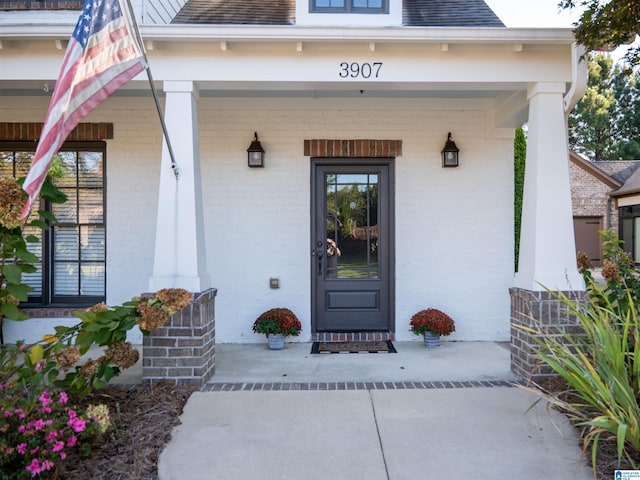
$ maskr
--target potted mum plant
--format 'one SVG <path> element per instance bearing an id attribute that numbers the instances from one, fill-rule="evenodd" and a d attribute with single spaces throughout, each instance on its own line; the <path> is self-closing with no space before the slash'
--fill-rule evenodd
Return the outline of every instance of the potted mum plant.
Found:
<path id="1" fill-rule="evenodd" d="M 273 308 L 261 314 L 255 321 L 253 325 L 253 332 L 258 333 L 265 334 L 268 340 L 269 348 L 275 350 L 279 350 L 284 348 L 284 338 L 287 336 L 296 336 L 300 334 L 302 326 L 296 315 L 290 310 L 286 308 Z"/>
<path id="2" fill-rule="evenodd" d="M 410 322 L 411 330 L 415 335 L 423 335 L 425 347 L 430 348 L 434 348 L 440 345 L 440 336 L 446 336 L 455 331 L 455 323 L 447 314 L 437 309 L 429 308 L 420 311 L 413 315 Z"/>

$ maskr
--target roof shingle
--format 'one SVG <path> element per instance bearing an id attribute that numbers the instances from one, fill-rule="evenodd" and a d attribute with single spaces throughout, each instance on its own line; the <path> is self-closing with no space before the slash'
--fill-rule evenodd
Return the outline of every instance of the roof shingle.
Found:
<path id="1" fill-rule="evenodd" d="M 188 0 L 171 23 L 208 24 L 230 25 L 237 24 L 268 25 L 295 25 L 295 0 L 271 0 L 266 2 L 262 0 Z M 504 27 L 504 25 L 484 0 L 403 0 L 403 26 L 418 27 Z"/>

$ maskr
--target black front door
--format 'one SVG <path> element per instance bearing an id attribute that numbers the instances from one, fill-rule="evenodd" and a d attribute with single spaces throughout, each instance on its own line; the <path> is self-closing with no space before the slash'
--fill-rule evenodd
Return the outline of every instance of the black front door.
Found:
<path id="1" fill-rule="evenodd" d="M 392 331 L 393 326 L 392 289 L 392 254 L 393 250 L 392 225 L 392 159 L 314 159 L 312 163 L 312 249 L 312 326 L 315 332 Z"/>

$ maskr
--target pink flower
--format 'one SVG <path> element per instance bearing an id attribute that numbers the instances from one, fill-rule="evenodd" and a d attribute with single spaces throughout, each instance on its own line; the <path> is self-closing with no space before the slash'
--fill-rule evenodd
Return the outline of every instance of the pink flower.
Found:
<path id="1" fill-rule="evenodd" d="M 64 447 L 64 442 L 60 441 L 57 441 L 53 447 L 52 450 L 53 452 L 57 452 L 61 451 Z"/>
<path id="2" fill-rule="evenodd" d="M 38 475 L 42 470 L 39 463 L 37 459 L 33 459 L 31 464 L 30 465 L 26 467 L 26 470 L 30 471 L 32 475 L 32 478 Z"/>
<path id="3" fill-rule="evenodd" d="M 46 391 L 45 391 L 40 395 L 39 400 L 45 408 L 48 404 L 49 404 L 51 400 L 48 392 Z"/>
<path id="4" fill-rule="evenodd" d="M 17 450 L 19 454 L 24 455 L 25 455 L 27 447 L 26 443 L 21 443 L 17 445 Z"/>
<path id="5" fill-rule="evenodd" d="M 66 424 L 69 426 L 77 433 L 84 431 L 86 427 L 86 421 L 82 420 L 78 418 L 74 418 L 69 420 L 70 421 Z"/>
<path id="6" fill-rule="evenodd" d="M 76 445 L 77 441 L 77 437 L 73 435 L 67 439 L 67 446 L 70 448 L 74 447 Z"/>
<path id="7" fill-rule="evenodd" d="M 19 345 L 19 351 L 23 351 L 27 348 L 27 344 L 23 343 Z"/>
<path id="8" fill-rule="evenodd" d="M 43 420 L 39 419 L 33 422 L 33 426 L 34 426 L 36 430 L 40 430 L 45 426 L 45 422 Z"/>
<path id="9" fill-rule="evenodd" d="M 65 460 L 67 456 L 66 453 L 62 452 L 60 454 L 60 458 L 61 460 Z"/>
<path id="10" fill-rule="evenodd" d="M 44 460 L 42 463 L 41 467 L 41 471 L 48 470 L 49 470 L 54 467 L 55 463 L 48 460 Z"/>
<path id="11" fill-rule="evenodd" d="M 36 372 L 39 372 L 41 370 L 42 366 L 40 362 L 36 363 L 34 367 Z"/>
<path id="12" fill-rule="evenodd" d="M 67 392 L 60 392 L 59 397 L 59 403 L 62 404 L 66 404 L 68 400 L 68 395 L 65 393 Z"/>

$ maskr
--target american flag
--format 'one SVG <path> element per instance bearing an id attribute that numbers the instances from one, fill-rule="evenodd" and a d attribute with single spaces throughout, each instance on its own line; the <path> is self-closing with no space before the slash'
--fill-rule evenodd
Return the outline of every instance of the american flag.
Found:
<path id="1" fill-rule="evenodd" d="M 85 117 L 111 94 L 143 70 L 147 66 L 143 48 L 137 38 L 127 5 L 123 3 L 128 0 L 85 0 L 82 12 L 68 45 L 53 93 L 38 145 L 29 171 L 23 186 L 29 198 L 20 218 L 26 218 L 39 193 L 53 158 L 69 134 L 78 124 Z"/>

